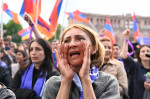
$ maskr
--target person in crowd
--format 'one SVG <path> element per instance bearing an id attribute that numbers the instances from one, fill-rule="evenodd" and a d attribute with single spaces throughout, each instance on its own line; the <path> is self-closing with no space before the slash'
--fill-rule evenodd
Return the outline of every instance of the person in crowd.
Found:
<path id="1" fill-rule="evenodd" d="M 11 77 L 8 69 L 2 66 L 0 66 L 0 82 L 2 82 L 5 86 L 9 87 L 11 82 Z"/>
<path id="2" fill-rule="evenodd" d="M 11 44 L 12 40 L 12 36 L 8 35 L 7 34 L 7 38 L 10 42 Z"/>
<path id="3" fill-rule="evenodd" d="M 97 38 L 96 35 L 95 31 L 94 31 L 90 28 L 80 24 L 76 24 L 71 26 L 70 26 L 62 33 L 62 37 L 60 40 L 60 45 L 58 45 L 58 49 L 56 50 L 55 51 L 57 59 L 58 68 L 61 72 L 61 76 L 54 76 L 49 79 L 46 83 L 45 89 L 43 95 L 42 99 L 84 99 L 96 99 L 118 99 L 120 98 L 118 84 L 117 80 L 112 76 L 103 72 L 99 72 L 98 69 L 103 64 L 104 56 L 104 48 Z"/>
<path id="4" fill-rule="evenodd" d="M 7 87 L 2 83 L 0 81 L 0 99 L 16 99 L 16 97 L 14 93 L 11 89 Z"/>
<path id="5" fill-rule="evenodd" d="M 23 73 L 16 73 L 16 74 L 12 82 L 11 87 L 15 90 L 16 98 L 19 99 L 41 99 L 43 92 L 43 91 L 45 87 L 45 83 L 48 78 L 55 75 L 59 75 L 59 72 L 55 71 L 53 71 L 53 67 L 52 50 L 49 42 L 41 38 L 38 39 L 34 40 L 30 42 L 29 47 L 29 64 L 26 69 L 25 69 Z"/>
<path id="6" fill-rule="evenodd" d="M 27 64 L 28 64 L 28 57 L 26 51 L 23 50 L 18 50 L 16 55 L 17 64 L 12 64 L 12 75 L 13 77 L 12 78 L 14 78 L 14 76 L 16 74 L 17 70 L 20 73 L 23 72 L 27 68 Z M 19 70 L 19 71 L 18 70 Z"/>
<path id="7" fill-rule="evenodd" d="M 59 42 L 58 40 L 53 40 L 52 43 L 52 50 L 54 53 L 55 48 L 57 51 L 57 49 Z"/>
<path id="8" fill-rule="evenodd" d="M 12 63 L 10 55 L 9 55 L 5 49 L 5 47 L 3 39 L 0 39 L 0 58 L 2 62 L 3 60 L 4 64 L 5 62 L 7 66 L 10 74 L 11 76 L 11 63 Z"/>
<path id="9" fill-rule="evenodd" d="M 146 80 L 144 75 L 148 72 L 150 72 L 150 58 L 146 57 L 146 54 L 150 54 L 150 45 L 144 45 L 140 46 L 140 47 L 137 53 L 137 62 L 136 62 L 129 56 L 128 55 L 128 43 L 130 31 L 131 30 L 127 29 L 123 32 L 124 35 L 124 39 L 122 53 L 121 57 L 123 60 L 124 64 L 126 68 L 129 72 L 128 73 L 132 78 L 129 79 L 132 80 L 132 83 L 129 84 L 131 84 L 128 92 L 131 99 L 145 99 L 147 98 L 143 98 L 144 91 L 146 90 L 150 90 L 150 84 L 144 81 Z"/>
<path id="10" fill-rule="evenodd" d="M 128 90 L 128 85 L 127 76 L 124 68 L 123 63 L 113 58 L 113 52 L 111 40 L 106 36 L 102 36 L 104 37 L 100 37 L 100 42 L 104 45 L 105 49 L 105 50 L 104 65 L 103 63 L 102 67 L 99 68 L 99 70 L 110 74 L 114 76 L 118 81 L 119 85 L 120 95 L 121 99 L 123 99 L 123 95 L 125 95 L 125 94 Z M 126 92 L 123 91 L 126 90 Z"/>
<path id="11" fill-rule="evenodd" d="M 54 51 L 54 50 L 58 50 L 57 49 L 59 42 L 58 40 L 53 40 L 52 43 L 52 47 L 53 55 L 54 67 L 56 70 L 57 68 L 57 62 L 56 55 Z"/>
<path id="12" fill-rule="evenodd" d="M 5 47 L 10 47 L 10 41 L 7 37 L 3 37 L 5 38 L 3 39 Z"/>
<path id="13" fill-rule="evenodd" d="M 122 59 L 120 57 L 121 53 L 120 46 L 116 43 L 114 44 L 113 45 L 113 58 L 114 58 L 122 62 Z"/>
<path id="14" fill-rule="evenodd" d="M 16 55 L 15 52 L 9 47 L 5 47 L 8 49 L 6 50 L 9 55 L 10 55 L 12 62 L 13 63 L 17 63 L 16 59 Z"/>
<path id="15" fill-rule="evenodd" d="M 15 53 L 16 55 L 16 53 L 18 49 L 18 48 L 17 44 L 13 42 L 12 44 L 11 42 L 10 49 Z"/>
<path id="16" fill-rule="evenodd" d="M 57 71 L 57 62 L 56 55 L 54 51 L 54 49 L 57 49 L 57 44 L 58 46 L 59 42 L 58 40 L 53 40 L 51 45 L 52 45 L 53 61 L 54 61 L 54 67 Z M 34 23 L 32 19 L 31 16 L 29 16 L 26 12 L 24 16 L 25 21 L 27 21 L 29 25 L 35 24 Z M 42 38 L 37 28 L 33 25 L 33 30 L 35 34 L 35 37 L 38 38 Z"/>
<path id="17" fill-rule="evenodd" d="M 28 46 L 27 42 L 23 41 L 22 40 L 20 46 L 24 48 L 23 49 L 27 52 L 28 50 Z"/>

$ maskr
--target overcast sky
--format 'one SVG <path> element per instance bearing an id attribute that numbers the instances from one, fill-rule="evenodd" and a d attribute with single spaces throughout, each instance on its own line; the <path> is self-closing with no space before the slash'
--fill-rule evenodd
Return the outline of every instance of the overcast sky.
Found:
<path id="1" fill-rule="evenodd" d="M 67 25 L 67 15 L 64 16 L 65 7 L 66 9 L 67 7 L 66 11 L 68 12 L 72 12 L 78 9 L 79 10 L 82 12 L 98 14 L 103 14 L 116 15 L 120 15 L 124 14 L 129 13 L 133 14 L 134 11 L 136 15 L 146 16 L 150 16 L 150 0 L 63 0 L 63 3 L 59 19 L 58 21 L 60 24 Z M 57 0 L 41 0 L 42 2 L 42 7 L 41 18 L 42 16 L 44 20 L 48 22 L 48 20 L 50 16 L 52 9 L 56 1 Z M 3 0 L 3 2 L 6 2 L 11 10 L 17 13 L 19 13 L 20 10 L 22 5 L 23 0 Z M 4 12 L 3 14 L 3 19 L 4 23 L 6 23 L 10 20 L 9 16 L 7 16 Z M 0 0 L 0 3 L 2 3 L 2 0 Z M 63 20 L 64 18 L 64 22 L 63 24 Z M 21 20 L 23 19 L 18 18 Z"/>

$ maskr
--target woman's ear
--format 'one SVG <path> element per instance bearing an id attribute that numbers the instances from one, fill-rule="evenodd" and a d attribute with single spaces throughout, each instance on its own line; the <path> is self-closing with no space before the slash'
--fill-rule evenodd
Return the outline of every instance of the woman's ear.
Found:
<path id="1" fill-rule="evenodd" d="M 96 51 L 97 51 L 95 46 L 92 46 L 91 55 L 92 53 L 92 55 L 96 53 Z"/>

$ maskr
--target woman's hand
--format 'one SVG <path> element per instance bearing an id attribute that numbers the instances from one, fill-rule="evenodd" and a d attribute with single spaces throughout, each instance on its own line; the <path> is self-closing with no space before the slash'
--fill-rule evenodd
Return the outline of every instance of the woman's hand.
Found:
<path id="1" fill-rule="evenodd" d="M 57 61 L 57 67 L 60 71 L 62 75 L 62 77 L 67 79 L 68 80 L 72 81 L 72 80 L 74 76 L 74 72 L 71 66 L 69 65 L 68 61 L 67 57 L 68 58 L 67 56 L 68 52 L 68 47 L 70 47 L 66 44 L 62 43 L 63 44 L 58 45 L 58 49 L 56 50 L 55 50 Z"/>
<path id="2" fill-rule="evenodd" d="M 81 80 L 84 79 L 88 79 L 91 77 L 89 76 L 90 70 L 90 65 L 91 61 L 90 56 L 90 45 L 87 44 L 87 42 L 81 41 L 81 42 L 80 46 L 83 52 L 84 52 L 83 63 L 81 68 L 79 72 L 79 76 Z"/>
<path id="3" fill-rule="evenodd" d="M 145 89 L 150 90 L 150 84 L 146 82 L 144 82 L 144 85 Z"/>
<path id="4" fill-rule="evenodd" d="M 26 13 L 25 13 L 23 17 L 24 19 L 30 26 L 34 23 L 31 17 L 31 16 Z"/>
<path id="5" fill-rule="evenodd" d="M 129 40 L 130 31 L 131 30 L 127 29 L 125 30 L 124 30 L 123 34 L 125 39 Z"/>

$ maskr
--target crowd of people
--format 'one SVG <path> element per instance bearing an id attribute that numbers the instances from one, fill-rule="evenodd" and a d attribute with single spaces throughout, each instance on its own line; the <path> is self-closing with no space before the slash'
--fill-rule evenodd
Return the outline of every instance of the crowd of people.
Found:
<path id="1" fill-rule="evenodd" d="M 130 31 L 131 30 L 127 29 L 123 31 L 124 39 L 122 51 L 118 44 L 112 44 L 111 39 L 103 35 L 104 36 L 99 37 L 95 31 L 88 27 L 80 24 L 75 24 L 67 27 L 63 32 L 59 40 L 54 40 L 51 44 L 41 36 L 30 16 L 25 13 L 24 18 L 33 29 L 36 39 L 32 40 L 29 44 L 24 41 L 21 42 L 19 46 L 14 42 L 11 41 L 11 36 L 8 36 L 3 39 L 0 39 L 0 99 L 150 99 L 150 84 L 146 80 L 145 74 L 150 71 L 150 58 L 145 55 L 150 53 L 150 45 L 141 45 L 137 53 L 137 61 L 133 60 L 135 59 L 128 54 L 128 44 Z"/>

